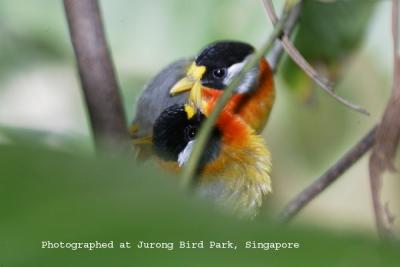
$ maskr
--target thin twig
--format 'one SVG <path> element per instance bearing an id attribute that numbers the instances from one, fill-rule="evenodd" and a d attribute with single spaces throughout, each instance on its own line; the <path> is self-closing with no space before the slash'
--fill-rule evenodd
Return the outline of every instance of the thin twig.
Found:
<path id="1" fill-rule="evenodd" d="M 392 226 L 391 212 L 383 205 L 381 197 L 382 177 L 383 173 L 388 170 L 392 171 L 396 170 L 393 163 L 400 140 L 400 112 L 399 108 L 400 104 L 400 66 L 399 43 L 399 21 L 398 17 L 399 13 L 399 5 L 398 0 L 392 0 L 392 26 L 393 48 L 393 62 L 394 66 L 392 91 L 391 96 L 387 105 L 379 127 L 377 131 L 376 142 L 370 159 L 369 166 L 371 193 L 376 225 L 380 238 L 394 237 L 394 233 Z"/>
<path id="2" fill-rule="evenodd" d="M 375 126 L 354 146 L 333 165 L 321 176 L 317 179 L 309 186 L 300 193 L 292 200 L 289 203 L 285 208 L 280 214 L 279 219 L 283 222 L 287 222 L 290 220 L 303 208 L 320 193 L 324 190 L 335 181 L 348 169 L 353 165 L 373 146 L 375 134 L 377 130 L 377 126 Z"/>
<path id="3" fill-rule="evenodd" d="M 220 113 L 232 95 L 234 90 L 239 84 L 246 73 L 256 65 L 259 61 L 272 47 L 274 42 L 283 31 L 283 26 L 286 21 L 287 17 L 283 17 L 276 25 L 273 32 L 265 43 L 245 65 L 239 73 L 234 78 L 219 99 L 210 115 L 201 127 L 198 137 L 196 139 L 196 144 L 188 162 L 183 170 L 181 183 L 183 187 L 186 187 L 193 179 L 195 177 L 199 161 L 211 132 L 215 124 Z"/>
<path id="4" fill-rule="evenodd" d="M 64 6 L 67 18 L 72 42 L 77 61 L 81 83 L 87 106 L 93 133 L 97 147 L 114 148 L 125 149 L 129 147 L 129 137 L 126 128 L 126 123 L 110 54 L 109 53 L 101 20 L 99 6 L 97 0 L 86 0 L 82 1 L 72 0 L 64 0 Z"/>
<path id="5" fill-rule="evenodd" d="M 350 102 L 347 100 L 335 94 L 333 90 L 333 85 L 326 78 L 322 76 L 308 63 L 297 49 L 291 42 L 285 33 L 281 38 L 282 43 L 284 48 L 287 53 L 298 66 L 312 79 L 322 88 L 324 92 L 325 92 L 344 105 L 354 110 L 366 115 L 369 115 L 369 112 L 363 108 Z M 263 0 L 264 5 L 271 22 L 275 25 L 278 19 L 275 11 L 273 5 L 272 0 Z"/>
<path id="6" fill-rule="evenodd" d="M 282 12 L 282 16 L 286 16 L 288 17 L 284 27 L 284 33 L 290 38 L 298 22 L 303 4 L 303 0 L 301 0 L 291 8 L 285 7 Z M 281 40 L 277 39 L 275 42 L 274 46 L 271 50 L 266 57 L 270 67 L 273 73 L 276 73 L 282 59 L 283 54 L 284 50 Z"/>

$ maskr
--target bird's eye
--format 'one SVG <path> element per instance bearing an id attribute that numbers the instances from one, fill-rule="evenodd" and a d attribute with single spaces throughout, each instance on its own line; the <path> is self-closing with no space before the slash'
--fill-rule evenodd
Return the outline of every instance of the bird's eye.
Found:
<path id="1" fill-rule="evenodd" d="M 215 69 L 213 72 L 213 76 L 218 79 L 221 79 L 225 77 L 226 75 L 226 69 L 224 68 L 218 68 L 220 69 Z"/>
<path id="2" fill-rule="evenodd" d="M 190 125 L 185 128 L 185 135 L 186 139 L 190 141 L 194 139 L 194 138 L 197 133 L 197 127 Z"/>

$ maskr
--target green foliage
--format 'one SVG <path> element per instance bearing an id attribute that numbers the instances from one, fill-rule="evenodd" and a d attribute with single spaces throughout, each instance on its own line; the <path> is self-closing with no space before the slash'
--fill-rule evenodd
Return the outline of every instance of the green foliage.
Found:
<path id="1" fill-rule="evenodd" d="M 94 152 L 92 141 L 89 136 L 84 137 L 82 136 L 70 136 L 66 134 L 53 133 L 39 130 L 20 128 L 6 127 L 0 126 L 0 140 L 4 143 L 17 143 L 21 145 L 31 145 L 33 142 L 37 147 L 49 146 L 65 152 L 71 152 L 87 154 L 88 153 L 92 153 Z"/>
<path id="2" fill-rule="evenodd" d="M 294 44 L 305 58 L 315 67 L 321 71 L 325 71 L 329 78 L 335 80 L 340 76 L 346 60 L 352 55 L 359 46 L 362 40 L 375 6 L 378 1 L 334 1 L 330 2 L 310 1 L 304 1 L 304 4 L 297 32 L 294 40 Z M 292 60 L 286 60 L 283 69 L 283 78 L 288 82 L 292 89 L 297 89 L 310 86 L 309 79 L 295 64 Z"/>
<path id="3" fill-rule="evenodd" d="M 41 0 L 38 2 L 30 2 L 24 3 L 23 9 L 19 4 L 15 4 L 9 0 L 8 2 L 2 1 L 0 4 L 0 33 L 1 37 L 0 44 L 0 79 L 5 77 L 16 69 L 26 68 L 35 63 L 41 63 L 51 60 L 58 60 L 66 58 L 68 45 L 63 42 L 67 40 L 60 40 L 60 36 L 64 33 L 57 30 L 63 18 L 57 12 L 62 12 L 61 5 L 53 1 L 45 1 Z M 41 13 L 34 12 L 38 5 L 46 6 Z"/>
<path id="4" fill-rule="evenodd" d="M 129 159 L 100 156 L 95 159 L 72 154 L 61 153 L 33 146 L 0 146 L 0 201 L 1 205 L 0 232 L 0 266 L 120 266 L 124 265 L 137 266 L 294 266 L 302 263 L 308 266 L 397 266 L 399 258 L 397 245 L 379 244 L 372 240 L 353 233 L 332 234 L 316 229 L 301 228 L 297 229 L 282 228 L 265 221 L 248 222 L 221 215 L 203 202 L 199 202 L 185 193 L 178 190 L 174 178 L 159 172 L 148 166 L 138 166 Z M 139 240 L 163 242 L 185 240 L 195 241 L 200 240 L 233 241 L 237 243 L 239 250 L 185 249 L 177 249 L 170 251 L 161 249 L 141 250 L 137 248 L 125 249 L 120 248 L 96 250 L 41 249 L 41 240 L 72 242 L 107 241 L 121 242 L 128 241 L 135 245 Z M 244 240 L 253 240 L 265 242 L 300 242 L 300 249 L 286 250 L 243 249 Z"/>
<path id="5" fill-rule="evenodd" d="M 2 34 L 2 40 L 0 43 L 0 78 L 14 69 L 25 68 L 34 62 L 48 60 L 61 59 L 64 55 L 64 51 L 61 50 L 59 45 L 54 39 L 48 38 L 44 32 L 35 32 L 19 35 L 9 32 L 4 32 L 2 33 L 0 28 L 0 34 Z"/>

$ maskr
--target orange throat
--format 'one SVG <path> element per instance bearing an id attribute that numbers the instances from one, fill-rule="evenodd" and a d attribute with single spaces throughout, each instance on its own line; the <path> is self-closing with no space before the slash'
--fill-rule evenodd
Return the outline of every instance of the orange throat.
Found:
<path id="1" fill-rule="evenodd" d="M 249 126 L 257 132 L 261 132 L 268 120 L 275 98 L 275 90 L 272 71 L 270 69 L 265 59 L 260 60 L 260 74 L 259 83 L 257 89 L 249 93 L 243 93 L 245 94 L 238 93 L 234 94 L 228 102 L 224 109 L 225 112 L 227 112 L 239 115 Z M 206 115 L 210 114 L 219 98 L 223 94 L 223 90 L 220 90 L 204 87 L 202 89 L 202 98 L 204 101 L 204 111 Z"/>

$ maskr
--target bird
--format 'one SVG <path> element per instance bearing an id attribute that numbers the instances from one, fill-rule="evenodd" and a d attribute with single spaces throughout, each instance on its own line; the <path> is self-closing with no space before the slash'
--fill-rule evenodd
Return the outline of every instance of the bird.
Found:
<path id="1" fill-rule="evenodd" d="M 176 96 L 180 93 L 190 91 L 189 98 L 193 105 L 198 107 L 207 114 L 210 110 L 209 105 L 214 106 L 216 102 L 235 76 L 239 73 L 250 58 L 254 57 L 255 49 L 249 44 L 237 41 L 218 41 L 205 46 L 191 63 L 185 76 L 178 81 L 170 90 L 171 96 Z M 269 65 L 265 58 L 261 58 L 258 64 L 245 74 L 236 88 L 233 95 L 225 107 L 225 110 L 243 118 L 244 121 L 258 133 L 262 131 L 268 120 L 275 98 L 275 88 L 273 78 L 273 74 Z"/>
<path id="2" fill-rule="evenodd" d="M 271 168 L 271 156 L 263 138 L 241 118 L 229 112 L 222 112 L 218 119 L 199 162 L 199 170 L 194 187 L 196 194 L 203 198 L 214 201 L 223 210 L 242 218 L 254 218 L 262 204 L 264 198 L 271 190 L 270 172 Z M 154 151 L 161 166 L 175 172 L 179 172 L 188 161 L 192 150 L 196 142 L 196 136 L 201 125 L 207 117 L 203 112 L 189 104 L 175 104 L 162 111 L 159 117 L 155 120 L 152 140 Z"/>
<path id="3" fill-rule="evenodd" d="M 211 43 L 202 49 L 196 57 L 179 60 L 169 65 L 160 71 L 145 87 L 137 102 L 135 117 L 132 122 L 130 129 L 132 141 L 140 154 L 145 155 L 151 154 L 149 147 L 153 133 L 153 125 L 161 111 L 174 104 L 184 104 L 189 100 L 194 106 L 199 108 L 207 115 L 211 112 L 211 108 L 218 99 L 235 74 L 239 72 L 244 65 L 254 54 L 254 48 L 249 44 L 239 41 L 224 40 Z M 241 81 L 224 110 L 239 116 L 258 133 L 262 131 L 269 117 L 275 98 L 275 89 L 272 72 L 266 60 L 262 58 L 257 66 L 251 69 Z"/>

